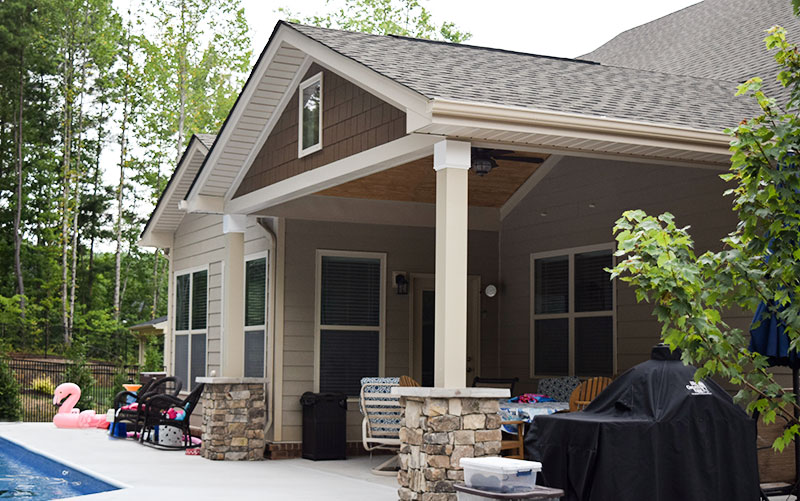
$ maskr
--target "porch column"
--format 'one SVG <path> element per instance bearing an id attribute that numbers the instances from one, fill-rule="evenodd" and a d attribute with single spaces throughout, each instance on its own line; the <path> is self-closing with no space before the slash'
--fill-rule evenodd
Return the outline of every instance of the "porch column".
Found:
<path id="1" fill-rule="evenodd" d="M 470 166 L 470 143 L 448 140 L 434 144 L 434 169 L 436 173 L 436 248 L 435 271 L 435 366 L 434 383 L 436 387 L 464 388 L 466 384 L 467 322 L 467 222 L 468 202 L 467 198 L 468 170 Z"/>
<path id="2" fill-rule="evenodd" d="M 225 255 L 223 277 L 221 352 L 221 377 L 244 377 L 244 371 L 243 363 L 244 359 L 244 235 L 246 227 L 246 215 L 223 215 L 223 230 L 225 241 Z"/>

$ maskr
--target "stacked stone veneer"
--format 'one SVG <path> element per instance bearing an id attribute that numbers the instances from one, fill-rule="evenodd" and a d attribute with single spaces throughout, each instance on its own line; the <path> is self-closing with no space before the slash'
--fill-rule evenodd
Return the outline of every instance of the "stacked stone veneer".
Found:
<path id="1" fill-rule="evenodd" d="M 398 493 L 400 500 L 443 501 L 454 501 L 458 499 L 452 483 L 464 480 L 464 474 L 459 462 L 462 457 L 499 456 L 501 436 L 498 398 L 508 397 L 508 390 L 470 388 L 457 390 L 449 390 L 438 388 L 404 388 L 393 390 L 401 395 L 400 402 L 404 407 L 404 417 L 400 432 L 401 448 L 399 454 L 401 468 L 398 474 L 399 489 Z M 411 395 L 406 393 L 429 394 L 429 396 Z"/>
<path id="2" fill-rule="evenodd" d="M 264 433 L 266 418 L 266 407 L 264 387 L 262 380 L 255 378 L 198 378 L 198 382 L 205 382 L 205 387 L 202 396 L 202 437 L 201 456 L 213 460 L 263 460 L 266 443 Z"/>

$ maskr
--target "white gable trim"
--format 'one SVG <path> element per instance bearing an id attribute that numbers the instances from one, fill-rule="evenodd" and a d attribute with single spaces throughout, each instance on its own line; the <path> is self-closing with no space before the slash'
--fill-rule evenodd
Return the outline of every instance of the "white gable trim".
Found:
<path id="1" fill-rule="evenodd" d="M 185 173 L 186 166 L 192 163 L 196 154 L 208 155 L 208 147 L 201 141 L 197 138 L 193 137 L 190 142 L 184 155 L 182 156 L 181 161 L 176 167 L 176 171 L 168 186 L 162 194 L 160 199 L 162 203 L 158 204 L 139 240 L 138 245 L 148 247 L 166 248 L 172 246 L 172 236 L 163 232 L 154 231 L 154 227 L 158 224 L 158 220 L 166 209 L 170 203 L 179 203 L 179 201 L 173 201 L 172 199 Z"/>

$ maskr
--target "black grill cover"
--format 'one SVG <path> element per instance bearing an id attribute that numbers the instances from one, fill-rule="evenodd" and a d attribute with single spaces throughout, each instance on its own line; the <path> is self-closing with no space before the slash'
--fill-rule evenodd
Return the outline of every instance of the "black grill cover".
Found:
<path id="1" fill-rule="evenodd" d="M 694 384 L 694 367 L 684 365 L 665 345 L 653 348 L 652 359 L 627 371 L 605 389 L 584 411 L 536 417 L 525 439 L 526 457 L 544 464 L 537 483 L 565 490 L 566 500 L 597 501 L 688 501 L 731 500 L 756 501 L 759 495 L 756 447 L 756 424 L 719 385 L 709 380 Z"/>

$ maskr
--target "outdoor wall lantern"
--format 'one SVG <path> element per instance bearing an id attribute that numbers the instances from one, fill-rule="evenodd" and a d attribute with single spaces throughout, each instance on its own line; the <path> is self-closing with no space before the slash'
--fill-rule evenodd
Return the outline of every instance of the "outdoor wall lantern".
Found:
<path id="1" fill-rule="evenodd" d="M 397 295 L 407 295 L 409 283 L 405 273 L 403 272 L 394 272 L 394 287 L 396 290 Z"/>

